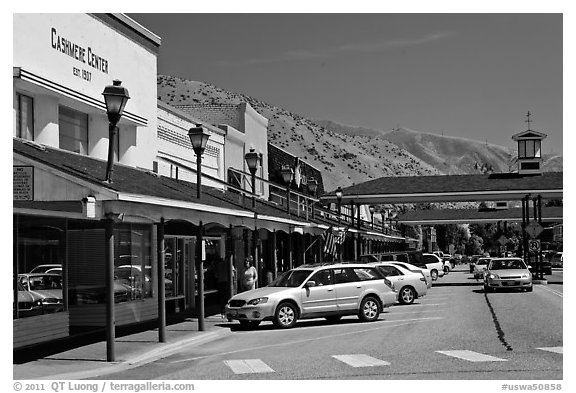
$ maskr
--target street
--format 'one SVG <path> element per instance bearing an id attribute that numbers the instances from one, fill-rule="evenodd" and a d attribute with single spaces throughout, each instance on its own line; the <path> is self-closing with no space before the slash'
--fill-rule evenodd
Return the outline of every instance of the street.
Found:
<path id="1" fill-rule="evenodd" d="M 389 307 L 374 323 L 362 323 L 355 317 L 346 317 L 334 324 L 321 319 L 299 321 L 294 329 L 278 330 L 268 321 L 253 330 L 241 330 L 238 323 L 229 323 L 224 319 L 219 327 L 230 331 L 221 340 L 190 348 L 184 348 L 177 354 L 140 367 L 101 377 L 107 379 L 216 380 L 251 379 L 361 379 L 468 380 L 472 379 L 493 380 L 557 380 L 563 378 L 563 285 L 562 270 L 555 270 L 551 276 L 546 276 L 549 285 L 535 285 L 533 293 L 510 291 L 484 294 L 481 282 L 468 273 L 468 265 L 460 265 L 452 272 L 436 281 L 425 297 L 418 299 L 413 305 Z"/>

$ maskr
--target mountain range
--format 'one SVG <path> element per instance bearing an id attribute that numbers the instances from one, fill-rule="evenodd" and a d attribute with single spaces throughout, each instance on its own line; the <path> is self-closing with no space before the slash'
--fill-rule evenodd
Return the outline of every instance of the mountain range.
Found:
<path id="1" fill-rule="evenodd" d="M 385 176 L 404 176 L 483 173 L 487 171 L 500 172 L 511 172 L 517 168 L 515 150 L 474 140 L 450 136 L 445 136 L 398 127 L 392 130 L 386 131 L 341 124 L 327 120 L 312 120 L 247 95 L 227 91 L 211 84 L 183 79 L 175 76 L 157 75 L 158 99 L 170 105 L 235 104 L 247 102 L 260 114 L 268 119 L 268 141 L 299 157 L 322 172 L 325 191 L 332 191 L 339 186 L 344 187 Z M 562 154 L 543 156 L 544 171 L 562 171 Z"/>

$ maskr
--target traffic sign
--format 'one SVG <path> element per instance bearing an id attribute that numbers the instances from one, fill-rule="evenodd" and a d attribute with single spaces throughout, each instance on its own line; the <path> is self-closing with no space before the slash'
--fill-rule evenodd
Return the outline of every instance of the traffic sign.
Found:
<path id="1" fill-rule="evenodd" d="M 541 225 L 534 221 L 533 221 L 525 228 L 525 232 L 529 234 L 531 238 L 536 238 L 544 229 Z"/>
<path id="2" fill-rule="evenodd" d="M 539 253 L 541 250 L 541 245 L 540 240 L 536 239 L 534 239 L 529 241 L 529 250 L 532 252 Z"/>

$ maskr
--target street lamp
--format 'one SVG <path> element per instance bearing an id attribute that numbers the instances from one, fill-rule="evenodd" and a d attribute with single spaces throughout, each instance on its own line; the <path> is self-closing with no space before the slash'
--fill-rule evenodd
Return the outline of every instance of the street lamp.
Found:
<path id="1" fill-rule="evenodd" d="M 188 133 L 192 146 L 197 158 L 197 198 L 200 199 L 201 197 L 201 169 L 202 155 L 204 151 L 208 141 L 210 134 L 206 133 L 202 124 L 196 124 L 196 127 L 190 128 Z"/>
<path id="2" fill-rule="evenodd" d="M 294 173 L 294 170 L 288 165 L 283 165 L 281 170 L 281 174 L 284 182 L 286 183 L 287 203 L 287 213 L 290 214 L 290 185 L 292 181 Z"/>
<path id="3" fill-rule="evenodd" d="M 196 254 L 198 270 L 197 274 L 198 278 L 198 295 L 199 299 L 198 312 L 198 327 L 199 331 L 205 331 L 204 322 L 204 273 L 202 256 L 203 236 L 203 224 L 200 220 L 198 227 L 198 234 L 196 240 Z M 202 156 L 208 141 L 210 134 L 206 133 L 202 124 L 196 124 L 196 127 L 190 128 L 188 133 L 192 146 L 197 158 L 197 198 L 201 199 L 201 168 Z"/>
<path id="4" fill-rule="evenodd" d="M 317 180 L 314 178 L 310 178 L 308 181 L 308 187 L 309 191 L 315 199 L 316 195 L 318 184 Z M 312 218 L 316 217 L 315 216 L 315 203 L 313 200 L 312 205 Z"/>
<path id="5" fill-rule="evenodd" d="M 103 92 L 109 124 L 109 136 L 108 157 L 105 182 L 112 183 L 112 177 L 116 136 L 117 130 L 117 125 L 123 113 L 126 104 L 130 97 L 127 89 L 121 85 L 121 80 L 114 80 L 112 85 L 106 86 Z"/>
<path id="6" fill-rule="evenodd" d="M 256 180 L 255 176 L 257 168 L 259 161 L 259 154 L 255 152 L 255 148 L 251 148 L 249 152 L 245 154 L 245 159 L 249 170 L 251 174 L 253 196 L 252 197 L 252 207 L 255 208 Z"/>
<path id="7" fill-rule="evenodd" d="M 341 220 L 340 216 L 341 212 L 341 203 L 343 195 L 343 192 L 340 185 L 336 191 L 337 203 L 337 211 L 338 227 L 340 227 Z M 340 245 L 340 261 L 342 261 L 342 251 L 341 249 L 342 245 Z"/>
<path id="8" fill-rule="evenodd" d="M 374 215 L 375 209 L 374 205 L 370 205 L 369 208 L 369 209 L 371 216 L 371 228 L 374 229 Z"/>

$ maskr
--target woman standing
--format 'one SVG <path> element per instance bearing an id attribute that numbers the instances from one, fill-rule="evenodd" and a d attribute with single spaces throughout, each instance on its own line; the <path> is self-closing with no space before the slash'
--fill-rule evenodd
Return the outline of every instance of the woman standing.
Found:
<path id="1" fill-rule="evenodd" d="M 257 276 L 257 269 L 252 265 L 253 259 L 250 255 L 245 260 L 244 264 L 245 268 L 242 279 L 242 285 L 244 291 L 251 290 L 256 288 Z"/>

